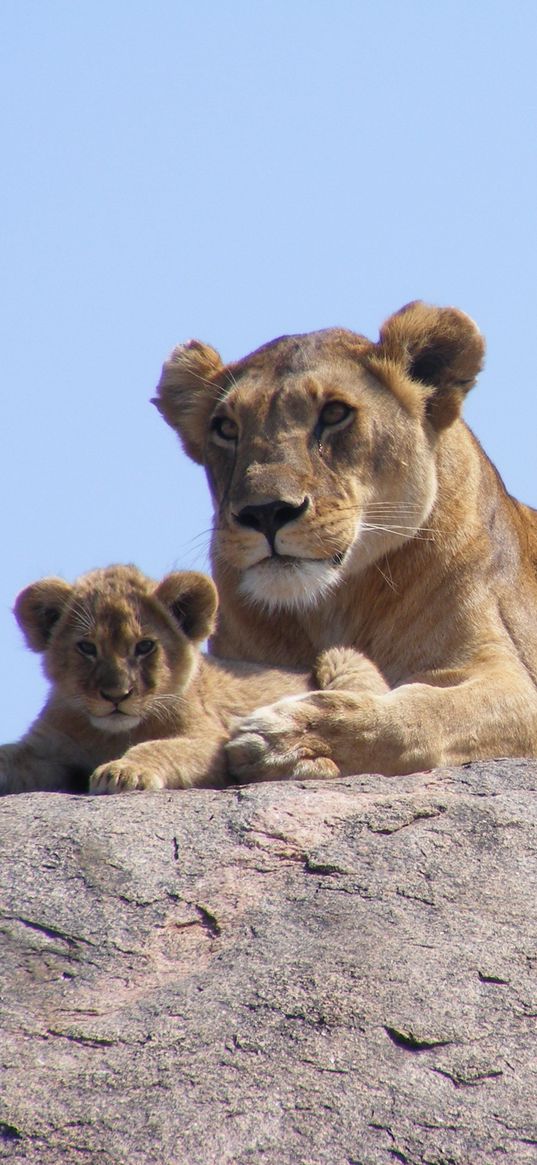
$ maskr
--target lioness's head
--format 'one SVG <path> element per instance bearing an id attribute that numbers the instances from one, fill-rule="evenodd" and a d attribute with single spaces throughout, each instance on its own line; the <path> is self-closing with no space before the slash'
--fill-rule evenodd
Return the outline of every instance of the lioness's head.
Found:
<path id="1" fill-rule="evenodd" d="M 43 654 L 44 672 L 52 683 L 55 701 L 84 715 L 94 727 L 111 733 L 131 730 L 150 715 L 165 722 L 166 700 L 187 688 L 198 660 L 197 645 L 212 631 L 217 603 L 216 588 L 207 576 L 193 572 L 173 572 L 157 585 L 131 566 L 113 566 L 85 574 L 72 585 L 58 578 L 40 580 L 23 590 L 15 602 L 15 614 L 30 648 Z"/>
<path id="2" fill-rule="evenodd" d="M 406 307 L 386 321 L 377 344 L 349 331 L 334 329 L 304 335 L 281 337 L 234 364 L 224 366 L 215 351 L 195 340 L 175 349 L 164 366 L 155 403 L 164 418 L 178 433 L 188 454 L 206 467 L 216 511 L 213 551 L 216 566 L 238 572 L 240 593 L 270 607 L 310 604 L 349 573 L 358 572 L 418 532 L 434 505 L 437 488 L 434 452 L 439 433 L 454 422 L 481 365 L 485 345 L 472 319 L 454 308 L 436 308 L 417 302 Z"/>

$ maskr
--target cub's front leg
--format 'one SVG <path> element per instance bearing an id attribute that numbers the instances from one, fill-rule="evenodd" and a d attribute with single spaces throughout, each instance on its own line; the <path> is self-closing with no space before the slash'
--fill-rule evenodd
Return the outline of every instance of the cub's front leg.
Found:
<path id="1" fill-rule="evenodd" d="M 185 737 L 145 742 L 131 747 L 121 758 L 102 765 L 95 769 L 90 778 L 90 793 L 105 794 L 141 790 L 182 789 L 201 786 L 216 787 L 224 785 L 226 777 L 226 761 L 223 747 L 225 738 L 222 734 L 221 739 Z"/>

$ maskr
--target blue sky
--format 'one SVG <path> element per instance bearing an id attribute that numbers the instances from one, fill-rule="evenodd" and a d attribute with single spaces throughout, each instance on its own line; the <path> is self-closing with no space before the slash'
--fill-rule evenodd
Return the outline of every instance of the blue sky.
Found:
<path id="1" fill-rule="evenodd" d="M 210 513 L 203 472 L 185 459 L 175 438 L 148 403 L 165 357 L 174 344 L 194 335 L 212 344 L 231 360 L 276 335 L 337 324 L 376 336 L 382 319 L 413 297 L 458 306 L 475 317 L 488 338 L 487 366 L 466 408 L 467 418 L 514 494 L 537 506 L 536 393 L 532 345 L 537 314 L 537 8 L 533 2 L 394 0 L 196 0 L 3 0 L 0 13 L 0 111 L 2 154 L 1 271 L 3 564 L 0 579 L 0 629 L 3 673 L 8 677 L 0 708 L 0 740 L 14 739 L 25 730 L 45 698 L 38 658 L 27 651 L 10 611 L 17 591 L 41 575 L 75 575 L 113 561 L 133 561 L 156 578 L 178 566 L 205 569 Z"/>

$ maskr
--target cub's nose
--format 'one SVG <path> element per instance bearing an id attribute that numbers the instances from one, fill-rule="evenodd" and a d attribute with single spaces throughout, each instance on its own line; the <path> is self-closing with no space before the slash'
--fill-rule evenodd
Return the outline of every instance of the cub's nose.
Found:
<path id="1" fill-rule="evenodd" d="M 134 689 L 132 687 L 129 689 L 100 689 L 99 695 L 105 700 L 112 703 L 117 706 L 131 695 Z"/>
<path id="2" fill-rule="evenodd" d="M 274 547 L 274 539 L 278 531 L 287 524 L 300 517 L 307 510 L 310 500 L 306 497 L 298 506 L 281 499 L 266 503 L 246 505 L 234 516 L 236 521 L 242 526 L 256 530 L 264 535 L 273 549 Z"/>

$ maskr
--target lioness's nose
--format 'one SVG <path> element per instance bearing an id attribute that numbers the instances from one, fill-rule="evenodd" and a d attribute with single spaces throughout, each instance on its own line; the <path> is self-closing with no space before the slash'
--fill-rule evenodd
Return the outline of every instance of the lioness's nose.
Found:
<path id="1" fill-rule="evenodd" d="M 100 689 L 100 694 L 103 699 L 109 701 L 117 706 L 131 695 L 134 689 L 132 687 L 129 689 Z"/>
<path id="2" fill-rule="evenodd" d="M 306 496 L 301 504 L 296 505 L 281 499 L 266 503 L 246 505 L 234 516 L 239 524 L 263 533 L 272 546 L 276 534 L 282 527 L 301 516 L 309 506 L 309 500 Z"/>

